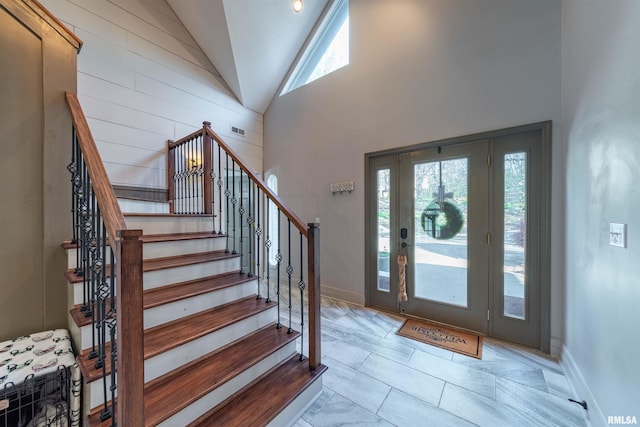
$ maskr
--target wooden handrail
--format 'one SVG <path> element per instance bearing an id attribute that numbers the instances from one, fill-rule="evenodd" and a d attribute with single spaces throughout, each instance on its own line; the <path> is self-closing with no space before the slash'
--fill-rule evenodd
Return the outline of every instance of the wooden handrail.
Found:
<path id="1" fill-rule="evenodd" d="M 262 179 L 253 172 L 251 170 L 240 158 L 210 127 L 210 122 L 204 122 L 204 129 L 208 135 L 212 137 L 229 155 L 240 168 L 247 174 L 249 178 L 255 182 L 258 186 L 266 195 L 270 199 L 277 205 L 280 210 L 295 226 L 305 237 L 309 238 L 309 227 L 292 211 L 287 207 L 284 203 L 266 184 Z"/>
<path id="2" fill-rule="evenodd" d="M 68 92 L 66 92 L 66 100 L 69 107 L 79 144 L 84 155 L 84 160 L 93 185 L 93 190 L 101 210 L 101 214 L 103 218 L 110 239 L 113 242 L 119 239 L 117 231 L 127 229 L 125 220 L 99 154 L 94 140 L 76 94 Z"/>

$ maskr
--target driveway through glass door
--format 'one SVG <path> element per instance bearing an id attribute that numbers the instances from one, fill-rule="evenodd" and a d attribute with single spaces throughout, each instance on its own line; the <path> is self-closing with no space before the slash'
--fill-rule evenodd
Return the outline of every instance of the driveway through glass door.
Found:
<path id="1" fill-rule="evenodd" d="M 540 343 L 540 290 L 543 274 L 540 261 L 548 255 L 542 250 L 541 239 L 545 214 L 541 208 L 545 186 L 541 174 L 541 131 L 516 133 L 393 154 L 369 157 L 368 166 L 368 232 L 371 237 L 367 253 L 368 275 L 368 304 L 392 311 L 404 309 L 405 313 L 538 347 Z M 407 302 L 402 299 L 402 290 L 406 290 Z M 403 277 L 406 287 L 400 287 Z"/>

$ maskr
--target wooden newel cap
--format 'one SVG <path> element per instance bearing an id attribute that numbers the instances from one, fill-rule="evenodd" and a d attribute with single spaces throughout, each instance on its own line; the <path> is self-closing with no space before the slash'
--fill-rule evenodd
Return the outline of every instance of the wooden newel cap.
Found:
<path id="1" fill-rule="evenodd" d="M 127 229 L 125 230 L 117 230 L 116 235 L 122 239 L 129 240 L 137 240 L 143 233 L 143 231 L 139 229 Z"/>
<path id="2" fill-rule="evenodd" d="M 211 128 L 211 122 L 207 121 L 203 121 L 203 127 L 207 128 Z"/>

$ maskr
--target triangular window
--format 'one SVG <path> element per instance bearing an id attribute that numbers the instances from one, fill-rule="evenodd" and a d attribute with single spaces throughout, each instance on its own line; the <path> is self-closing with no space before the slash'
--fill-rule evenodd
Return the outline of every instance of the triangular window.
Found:
<path id="1" fill-rule="evenodd" d="M 349 64 L 349 13 L 348 0 L 335 0 L 326 14 L 297 64 L 282 92 L 284 94 L 313 81 Z"/>

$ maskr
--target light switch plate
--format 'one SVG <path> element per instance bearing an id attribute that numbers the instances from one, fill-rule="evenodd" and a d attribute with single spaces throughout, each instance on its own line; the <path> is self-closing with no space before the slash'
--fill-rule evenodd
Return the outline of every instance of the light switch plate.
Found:
<path id="1" fill-rule="evenodd" d="M 627 243 L 626 236 L 626 224 L 610 223 L 609 239 L 610 245 L 625 248 Z"/>

